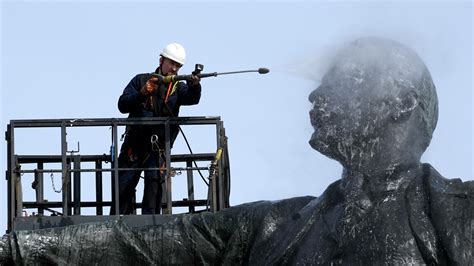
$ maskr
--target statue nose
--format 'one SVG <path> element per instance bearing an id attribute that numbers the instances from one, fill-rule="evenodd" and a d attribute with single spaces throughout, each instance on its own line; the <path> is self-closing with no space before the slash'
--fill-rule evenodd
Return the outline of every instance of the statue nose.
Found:
<path id="1" fill-rule="evenodd" d="M 316 95 L 317 89 L 314 90 L 309 94 L 308 99 L 312 104 L 315 100 L 316 98 Z"/>
<path id="2" fill-rule="evenodd" d="M 328 92 L 331 91 L 331 87 L 328 86 L 324 84 L 322 84 L 319 86 L 309 94 L 308 99 L 311 103 L 312 103 L 320 98 L 326 98 Z"/>

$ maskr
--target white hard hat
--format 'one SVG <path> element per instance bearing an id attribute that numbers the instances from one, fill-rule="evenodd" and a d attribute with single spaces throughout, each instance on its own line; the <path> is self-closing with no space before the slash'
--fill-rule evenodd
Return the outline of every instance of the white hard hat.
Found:
<path id="1" fill-rule="evenodd" d="M 185 64 L 186 55 L 185 50 L 183 46 L 177 43 L 169 43 L 163 50 L 160 54 L 162 56 L 172 60 L 183 65 Z"/>

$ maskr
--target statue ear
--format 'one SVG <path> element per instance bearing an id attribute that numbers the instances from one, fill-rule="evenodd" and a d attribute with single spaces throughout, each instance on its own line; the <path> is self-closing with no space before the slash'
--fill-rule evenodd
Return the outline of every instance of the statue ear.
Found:
<path id="1" fill-rule="evenodd" d="M 409 118 L 411 114 L 416 108 L 418 105 L 418 95 L 413 91 L 411 91 L 407 93 L 398 101 L 397 102 L 392 110 L 392 113 L 391 115 L 394 121 L 403 121 Z"/>

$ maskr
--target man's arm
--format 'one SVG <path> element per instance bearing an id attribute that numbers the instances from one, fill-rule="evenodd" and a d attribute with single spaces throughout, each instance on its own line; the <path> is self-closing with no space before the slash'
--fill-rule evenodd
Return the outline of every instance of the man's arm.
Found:
<path id="1" fill-rule="evenodd" d="M 180 105 L 194 105 L 199 103 L 201 95 L 201 85 L 198 80 L 196 81 L 190 81 L 186 83 L 181 82 L 179 85 L 180 86 L 178 90 L 179 97 L 178 98 Z"/>
<path id="2" fill-rule="evenodd" d="M 120 97 L 118 103 L 118 107 L 121 113 L 129 113 L 136 109 L 145 101 L 146 97 L 154 93 L 157 89 L 157 85 L 156 81 L 159 80 L 155 77 L 150 77 L 146 74 L 139 74 L 133 78 L 125 88 L 122 95 Z"/>

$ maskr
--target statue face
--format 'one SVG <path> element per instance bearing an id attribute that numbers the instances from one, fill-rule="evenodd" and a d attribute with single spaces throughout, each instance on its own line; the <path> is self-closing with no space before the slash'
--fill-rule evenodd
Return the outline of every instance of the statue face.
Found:
<path id="1" fill-rule="evenodd" d="M 394 100 L 389 91 L 384 91 L 382 83 L 377 79 L 373 79 L 362 70 L 353 67 L 347 69 L 347 65 L 333 67 L 324 77 L 320 86 L 310 94 L 309 100 L 313 105 L 310 116 L 314 131 L 310 141 L 311 146 L 323 154 L 344 164 L 369 156 L 377 147 L 382 133 L 382 129 L 390 117 L 389 104 Z"/>
<path id="2" fill-rule="evenodd" d="M 437 102 L 435 89 L 428 71 L 419 57 L 411 50 L 393 41 L 376 38 L 363 38 L 353 42 L 340 52 L 323 78 L 320 86 L 310 94 L 309 100 L 313 105 L 310 116 L 314 131 L 309 144 L 321 153 L 354 169 L 379 165 L 383 167 L 401 162 L 412 162 L 419 159 L 429 143 L 437 119 Z"/>

